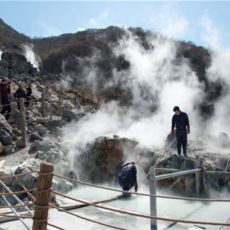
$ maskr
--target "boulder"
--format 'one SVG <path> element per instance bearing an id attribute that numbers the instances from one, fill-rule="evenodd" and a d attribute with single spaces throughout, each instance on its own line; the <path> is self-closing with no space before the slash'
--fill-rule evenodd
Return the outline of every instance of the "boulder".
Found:
<path id="1" fill-rule="evenodd" d="M 229 148 L 230 146 L 230 142 L 229 138 L 227 134 L 223 132 L 220 132 L 219 134 L 219 138 L 221 146 L 224 148 Z"/>
<path id="2" fill-rule="evenodd" d="M 3 144 L 4 145 L 10 145 L 12 141 L 12 137 L 6 130 L 2 129 L 0 129 L 0 140 Z"/>
<path id="3" fill-rule="evenodd" d="M 61 128 L 57 127 L 54 128 L 55 135 L 56 137 L 61 136 L 62 130 Z"/>
<path id="4" fill-rule="evenodd" d="M 0 114 L 0 125 L 1 129 L 7 130 L 6 131 L 10 134 L 12 134 L 12 130 L 11 126 L 6 122 L 8 121 L 6 121 L 4 116 Z"/>
<path id="5" fill-rule="evenodd" d="M 31 133 L 31 140 L 40 140 L 42 139 L 37 136 L 40 136 L 38 132 L 36 131 L 34 131 L 32 135 Z"/>
<path id="6" fill-rule="evenodd" d="M 39 134 L 41 136 L 45 135 L 47 131 L 46 132 L 46 128 L 41 125 L 38 125 L 34 127 L 35 129 Z"/>
<path id="7" fill-rule="evenodd" d="M 28 168 L 32 171 L 35 170 L 40 170 L 40 168 L 41 160 L 37 158 L 38 159 L 30 159 L 25 162 L 22 164 L 20 166 Z"/>
<path id="8" fill-rule="evenodd" d="M 58 190 L 62 193 L 66 193 L 70 191 L 71 189 L 72 191 L 73 185 L 70 181 L 68 181 L 62 178 L 61 179 L 58 184 Z"/>
<path id="9" fill-rule="evenodd" d="M 37 158 L 42 159 L 40 160 L 44 160 L 45 159 L 47 155 L 42 151 L 38 151 L 37 154 Z"/>
<path id="10" fill-rule="evenodd" d="M 29 110 L 26 110 L 25 113 L 27 121 L 28 119 L 32 119 L 34 116 L 33 112 Z"/>
<path id="11" fill-rule="evenodd" d="M 10 144 L 12 145 L 3 146 L 3 152 L 1 153 L 6 154 L 7 154 L 11 153 L 15 146 L 14 144 Z"/>
<path id="12" fill-rule="evenodd" d="M 68 122 L 75 121 L 77 121 L 81 118 L 72 112 L 73 111 L 68 110 L 64 110 L 62 115 L 62 119 Z"/>
<path id="13" fill-rule="evenodd" d="M 1 65 L 0 68 L 0 75 L 4 76 L 5 75 L 5 71 L 3 67 Z"/>
<path id="14" fill-rule="evenodd" d="M 25 56 L 19 53 L 15 52 L 13 54 L 12 52 L 11 59 L 11 68 L 13 69 L 15 73 L 19 73 L 19 74 L 23 73 L 25 68 L 25 64 L 24 64 L 26 60 Z"/>
<path id="15" fill-rule="evenodd" d="M 36 140 L 36 141 L 31 144 L 29 151 L 39 151 L 39 150 L 44 152 L 45 153 L 50 150 L 50 146 L 47 142 L 43 141 Z"/>
<path id="16" fill-rule="evenodd" d="M 34 173 L 30 173 L 32 174 L 28 174 L 23 176 L 18 177 L 19 181 L 28 189 L 35 188 L 37 187 L 37 183 L 38 175 Z M 32 171 L 27 167 L 23 166 L 19 166 L 14 173 L 15 175 L 19 174 L 23 174 Z M 17 183 L 19 182 L 14 182 Z"/>
<path id="17" fill-rule="evenodd" d="M 1 59 L 10 63 L 11 63 L 11 58 L 12 54 L 8 52 L 4 52 L 3 54 L 2 52 Z"/>
<path id="18" fill-rule="evenodd" d="M 0 155 L 3 151 L 3 147 L 0 141 Z"/>
<path id="19" fill-rule="evenodd" d="M 48 120 L 46 124 L 51 127 L 54 127 L 59 126 L 59 121 L 57 120 L 50 120 L 49 122 Z"/>
<path id="20" fill-rule="evenodd" d="M 0 171 L 0 177 L 11 176 L 12 174 L 9 168 L 5 169 L 6 168 L 1 168 Z M 1 179 L 3 183 L 4 182 L 7 186 L 12 186 L 14 179 L 15 178 L 3 178 Z"/>
<path id="21" fill-rule="evenodd" d="M 11 118 L 16 122 L 13 124 L 20 126 L 21 125 L 21 121 L 20 112 L 18 109 L 15 109 L 11 115 Z"/>
<path id="22" fill-rule="evenodd" d="M 45 126 L 46 122 L 46 119 L 42 118 L 38 118 L 37 120 L 36 118 L 36 122 L 42 124 L 44 124 Z"/>
<path id="23" fill-rule="evenodd" d="M 9 67 L 9 63 L 8 62 L 4 60 L 0 60 L 0 67 L 8 68 Z"/>

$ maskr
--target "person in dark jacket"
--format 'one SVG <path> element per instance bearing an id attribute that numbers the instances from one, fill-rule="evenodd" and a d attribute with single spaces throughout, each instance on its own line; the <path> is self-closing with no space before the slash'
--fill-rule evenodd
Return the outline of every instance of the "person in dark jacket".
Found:
<path id="1" fill-rule="evenodd" d="M 135 192 L 137 192 L 138 188 L 137 180 L 136 176 L 137 172 L 136 167 L 134 162 L 133 161 L 129 163 L 125 163 L 127 164 L 123 165 L 122 170 L 119 174 L 118 179 L 119 184 L 122 188 L 125 191 L 129 191 L 134 185 L 135 187 Z M 130 195 L 128 194 L 124 192 L 123 195 Z"/>
<path id="2" fill-rule="evenodd" d="M 26 96 L 23 86 L 23 84 L 19 84 L 19 88 L 18 89 L 15 93 L 14 95 L 16 100 L 19 102 L 17 102 L 18 106 L 18 110 L 20 110 L 20 106 L 19 99 L 22 98 L 26 98 Z"/>
<path id="3" fill-rule="evenodd" d="M 177 146 L 177 150 L 179 157 L 181 154 L 181 145 L 183 146 L 183 150 L 184 156 L 188 157 L 187 156 L 186 154 L 187 140 L 187 134 L 191 133 L 190 132 L 190 128 L 188 116 L 186 113 L 182 112 L 178 106 L 176 106 L 172 109 L 175 113 L 173 117 L 172 118 L 172 123 L 171 134 L 174 135 L 174 128 L 176 125 L 176 130 Z M 186 128 L 187 126 L 187 130 Z"/>
<path id="4" fill-rule="evenodd" d="M 10 83 L 5 77 L 4 79 L 3 77 L 2 82 L 0 85 L 0 89 L 1 99 L 2 109 L 1 114 L 3 114 L 7 113 L 6 116 L 6 120 L 9 119 L 10 115 L 9 113 L 11 112 L 10 98 L 11 88 Z"/>
<path id="5" fill-rule="evenodd" d="M 30 84 L 28 84 L 28 88 L 27 86 L 26 91 L 27 91 L 26 96 L 27 102 L 25 103 L 27 108 L 29 107 L 30 102 L 29 101 L 31 100 L 32 88 L 31 89 L 32 85 Z"/>

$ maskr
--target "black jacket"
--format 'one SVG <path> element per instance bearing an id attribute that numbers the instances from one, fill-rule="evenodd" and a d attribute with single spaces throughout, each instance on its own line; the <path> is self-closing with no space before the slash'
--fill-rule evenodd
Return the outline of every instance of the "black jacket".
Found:
<path id="1" fill-rule="evenodd" d="M 26 98 L 26 95 L 24 90 L 22 90 L 18 89 L 15 93 L 14 95 L 16 99 L 17 97 L 18 99 L 21 98 Z"/>

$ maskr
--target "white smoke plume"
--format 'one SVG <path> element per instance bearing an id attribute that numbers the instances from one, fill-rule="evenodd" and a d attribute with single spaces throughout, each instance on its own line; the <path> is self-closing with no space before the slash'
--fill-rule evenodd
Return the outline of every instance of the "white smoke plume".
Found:
<path id="1" fill-rule="evenodd" d="M 39 55 L 35 54 L 35 52 L 33 50 L 34 45 L 32 44 L 24 44 L 22 45 L 24 49 L 24 53 L 27 60 L 28 61 L 35 67 L 39 70 L 39 66 L 41 62 L 41 57 L 40 59 Z"/>
<path id="2" fill-rule="evenodd" d="M 4 51 L 0 50 L 0 59 L 1 61 L 1 56 L 3 52 Z"/>
<path id="3" fill-rule="evenodd" d="M 131 91 L 133 107 L 125 108 L 119 107 L 117 103 L 111 102 L 104 106 L 95 114 L 88 115 L 81 119 L 78 123 L 69 125 L 64 136 L 64 140 L 72 142 L 76 146 L 81 146 L 83 151 L 87 143 L 100 136 L 108 136 L 112 137 L 114 134 L 136 140 L 143 146 L 148 147 L 162 147 L 167 136 L 171 129 L 171 120 L 173 113 L 172 109 L 176 105 L 180 106 L 181 110 L 188 114 L 191 122 L 191 134 L 188 139 L 194 139 L 200 131 L 201 124 L 194 106 L 203 96 L 203 85 L 199 83 L 196 75 L 191 69 L 187 60 L 178 60 L 178 64 L 174 64 L 177 47 L 177 43 L 173 41 L 165 39 L 159 35 L 156 39 L 149 35 L 148 40 L 149 44 L 155 48 L 146 50 L 140 44 L 139 38 L 126 31 L 126 35 L 112 51 L 117 55 L 125 55 L 126 60 L 131 63 L 129 70 L 118 71 L 114 69 L 112 79 L 107 81 L 105 88 L 109 87 L 119 82 L 122 86 L 123 90 Z M 95 81 L 97 74 L 95 69 L 86 68 L 85 72 L 89 73 L 88 78 L 90 82 Z M 157 105 L 158 109 L 154 113 L 149 109 L 153 105 Z"/>

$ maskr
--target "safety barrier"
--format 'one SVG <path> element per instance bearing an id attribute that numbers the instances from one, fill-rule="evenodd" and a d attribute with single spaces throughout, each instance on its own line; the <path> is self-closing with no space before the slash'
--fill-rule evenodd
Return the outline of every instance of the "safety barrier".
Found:
<path id="1" fill-rule="evenodd" d="M 127 214 L 152 220 L 158 220 L 191 224 L 212 225 L 230 226 L 230 223 L 210 222 L 174 219 L 171 218 L 159 217 L 151 215 L 147 215 L 136 212 L 100 205 L 91 202 L 76 198 L 65 195 L 56 191 L 52 191 L 52 180 L 53 176 L 61 178 L 74 182 L 90 186 L 109 190 L 119 192 L 125 192 L 122 190 L 109 188 L 88 183 L 76 180 L 62 176 L 54 174 L 53 171 L 54 170 L 53 165 L 43 162 L 40 167 L 40 172 L 36 171 L 26 172 L 28 173 L 0 177 L 0 181 L 3 179 L 23 176 L 29 174 L 34 173 L 38 173 L 39 176 L 38 181 L 38 187 L 22 191 L 9 193 L 0 193 L 0 196 L 26 193 L 34 191 L 36 192 L 36 201 L 31 204 L 28 204 L 16 206 L 8 206 L 9 208 L 20 207 L 27 207 L 33 205 L 35 206 L 35 211 L 33 216 L 20 216 L 16 215 L 0 214 L 0 216 L 19 218 L 29 218 L 33 220 L 33 230 L 42 229 L 46 229 L 46 225 L 49 225 L 58 229 L 65 229 L 50 223 L 48 223 L 49 216 L 48 215 L 48 208 L 54 208 L 58 210 L 69 214 L 98 224 L 116 229 L 126 229 L 120 227 L 114 226 L 90 219 L 91 218 L 84 217 L 75 213 L 67 211 L 62 208 L 57 207 L 49 203 L 50 195 L 50 191 L 57 195 L 88 205 L 124 214 Z M 190 198 L 180 197 L 164 196 L 153 194 L 138 193 L 130 192 L 126 193 L 154 197 L 172 199 L 186 200 L 195 201 L 218 202 L 230 202 L 230 200 L 218 199 L 210 199 Z M 173 172 L 170 176 L 175 176 Z M 189 173 L 192 173 L 191 170 L 188 170 Z M 182 173 L 186 175 L 186 171 Z M 150 174 L 150 182 L 151 180 L 151 172 Z M 1 208 L 5 206 L 0 206 Z M 192 171 L 195 172 L 195 170 Z M 46 212 L 43 211 L 46 210 Z"/>

